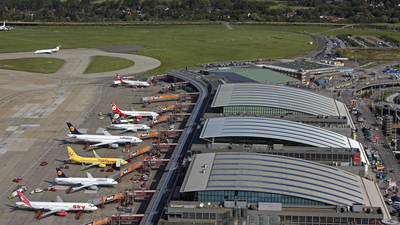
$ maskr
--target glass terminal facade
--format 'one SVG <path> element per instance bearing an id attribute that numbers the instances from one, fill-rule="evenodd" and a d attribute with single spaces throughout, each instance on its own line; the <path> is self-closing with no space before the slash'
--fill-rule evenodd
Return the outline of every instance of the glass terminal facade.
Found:
<path id="1" fill-rule="evenodd" d="M 248 106 L 245 105 L 241 106 L 227 106 L 223 107 L 223 113 L 230 114 L 244 113 L 255 114 L 277 115 L 285 115 L 289 113 L 293 114 L 294 115 L 312 115 L 310 114 L 309 114 L 297 111 L 279 108 L 270 107 L 256 106 Z"/>
<path id="2" fill-rule="evenodd" d="M 211 190 L 209 191 L 201 191 L 197 192 L 197 201 L 202 202 L 222 202 L 226 199 L 237 200 L 247 200 L 248 203 L 253 203 L 266 202 L 287 204 L 298 205 L 325 205 L 324 203 L 316 201 L 298 197 L 291 196 L 280 194 L 260 192 L 251 191 L 219 190 Z"/>

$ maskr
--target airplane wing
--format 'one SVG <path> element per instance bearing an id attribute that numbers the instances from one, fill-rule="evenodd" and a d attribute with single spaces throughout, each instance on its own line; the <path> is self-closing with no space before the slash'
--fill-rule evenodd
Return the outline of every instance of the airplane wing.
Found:
<path id="1" fill-rule="evenodd" d="M 133 132 L 137 132 L 137 128 L 128 128 L 130 129 L 125 129 L 124 133 L 125 132 L 132 131 Z"/>
<path id="2" fill-rule="evenodd" d="M 114 141 L 104 141 L 106 142 L 101 142 L 90 146 L 97 147 L 98 146 L 112 144 L 116 142 Z"/>
<path id="3" fill-rule="evenodd" d="M 54 208 L 50 211 L 42 215 L 41 218 L 42 218 L 49 215 L 60 212 L 65 211 L 69 210 L 68 209 L 67 207 L 56 207 L 58 208 Z"/>
<path id="4" fill-rule="evenodd" d="M 106 136 L 112 136 L 110 133 L 105 130 L 103 130 L 103 134 Z"/>
<path id="5" fill-rule="evenodd" d="M 103 163 L 93 163 L 91 164 L 87 166 L 86 166 L 83 164 L 82 164 L 85 168 L 86 169 L 96 166 L 100 165 L 101 164 L 105 164 Z"/>
<path id="6" fill-rule="evenodd" d="M 60 196 L 57 195 L 56 200 L 58 202 L 63 202 L 63 201 Z"/>

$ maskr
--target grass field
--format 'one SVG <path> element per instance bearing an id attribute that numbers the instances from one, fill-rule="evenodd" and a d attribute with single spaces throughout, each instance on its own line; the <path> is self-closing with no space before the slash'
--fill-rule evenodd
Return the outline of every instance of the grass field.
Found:
<path id="1" fill-rule="evenodd" d="M 84 74 L 91 73 L 105 72 L 110 71 L 122 69 L 133 66 L 135 62 L 125 59 L 116 57 L 100 56 L 96 56 L 89 65 L 84 72 Z"/>
<path id="2" fill-rule="evenodd" d="M 246 60 L 264 58 L 289 58 L 300 55 L 305 55 L 317 47 L 306 43 L 313 39 L 306 35 L 287 32 L 271 31 L 264 28 L 259 30 L 249 29 L 243 29 L 246 26 L 241 26 L 242 29 L 233 30 L 228 30 L 226 26 L 220 25 L 168 25 L 163 26 L 111 26 L 107 27 L 101 26 L 47 26 L 29 27 L 22 29 L 15 29 L 11 32 L 3 32 L 1 36 L 6 45 L 1 48 L 0 52 L 29 51 L 50 48 L 61 44 L 64 48 L 76 48 L 135 44 L 142 44 L 146 49 L 138 51 L 138 54 L 155 58 L 163 62 L 160 67 L 147 73 L 149 75 L 160 74 L 167 70 L 189 67 L 194 68 L 200 63 Z M 272 38 L 277 36 L 283 39 Z"/>
<path id="3" fill-rule="evenodd" d="M 291 58 L 295 56 L 306 55 L 317 47 L 306 43 L 314 40 L 301 32 L 305 31 L 309 33 L 319 33 L 324 36 L 350 33 L 356 35 L 386 35 L 400 40 L 400 36 L 392 32 L 352 29 L 338 29 L 330 27 L 312 26 L 282 26 L 260 25 L 230 25 L 235 29 L 229 30 L 225 25 L 193 25 L 131 26 L 44 26 L 17 28 L 10 32 L 1 32 L 2 43 L 8 43 L 0 48 L 0 53 L 52 48 L 60 44 L 64 48 L 76 48 L 121 45 L 142 44 L 146 49 L 138 51 L 138 54 L 155 58 L 161 61 L 162 65 L 158 68 L 148 72 L 147 75 L 160 74 L 167 70 L 189 67 L 196 68 L 197 64 L 213 62 L 246 60 L 264 58 Z M 283 31 L 294 31 L 300 33 L 287 32 Z"/>
<path id="4" fill-rule="evenodd" d="M 34 72 L 41 73 L 45 74 L 54 73 L 64 64 L 64 60 L 52 58 L 21 58 L 23 59 L 18 59 L 0 60 L 0 68 L 3 69 L 14 70 L 30 72 Z"/>
<path id="5" fill-rule="evenodd" d="M 357 61 L 363 63 L 385 61 L 398 61 L 400 58 L 400 51 L 397 49 L 343 49 L 339 51 L 343 52 L 342 53 L 341 57 L 345 57 L 350 59 L 348 60 L 355 60 L 356 54 L 357 56 Z"/>

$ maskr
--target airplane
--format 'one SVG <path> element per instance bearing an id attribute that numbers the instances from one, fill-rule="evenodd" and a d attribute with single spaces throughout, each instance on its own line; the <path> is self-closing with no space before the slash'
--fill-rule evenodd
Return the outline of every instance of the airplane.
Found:
<path id="1" fill-rule="evenodd" d="M 21 202 L 16 202 L 16 207 L 23 208 L 29 208 L 35 210 L 48 210 L 50 211 L 40 216 L 39 218 L 42 218 L 49 215 L 57 213 L 57 215 L 64 216 L 66 216 L 66 211 L 94 211 L 98 209 L 94 204 L 90 203 L 83 203 L 67 202 L 63 202 L 63 201 L 60 196 L 57 196 L 57 201 L 55 202 L 36 202 L 30 201 L 19 191 L 17 191 L 20 201 Z"/>
<path id="2" fill-rule="evenodd" d="M 91 146 L 95 147 L 103 145 L 107 145 L 112 148 L 118 148 L 118 144 L 132 143 L 133 144 L 140 143 L 143 141 L 139 138 L 130 136 L 114 136 L 112 135 L 108 132 L 104 130 L 103 133 L 105 135 L 93 135 L 83 134 L 76 129 L 71 123 L 67 122 L 67 125 L 71 133 L 67 135 L 70 139 L 71 137 L 88 142 L 97 142 L 97 144 L 91 145 Z"/>
<path id="3" fill-rule="evenodd" d="M 117 114 L 122 115 L 129 117 L 134 117 L 141 118 L 145 116 L 148 117 L 152 117 L 153 121 L 158 115 L 159 117 L 159 114 L 154 112 L 146 111 L 136 111 L 132 109 L 132 111 L 123 111 L 119 110 L 117 106 L 112 102 L 111 103 L 112 111 Z"/>
<path id="4" fill-rule="evenodd" d="M 129 131 L 136 132 L 138 130 L 146 130 L 150 129 L 150 127 L 146 125 L 142 124 L 123 124 L 118 122 L 111 116 L 110 115 L 111 121 L 111 127 L 123 129 L 127 130 L 124 132 Z"/>
<path id="5" fill-rule="evenodd" d="M 70 161 L 72 161 L 80 163 L 85 167 L 88 168 L 95 166 L 99 166 L 99 167 L 103 168 L 107 165 L 105 164 L 116 164 L 118 160 L 119 161 L 121 162 L 121 165 L 127 164 L 128 162 L 121 158 L 102 158 L 93 150 L 95 157 L 83 157 L 79 156 L 68 146 L 67 145 L 68 152 L 70 157 L 69 158 Z M 88 166 L 83 165 L 86 163 L 91 164 Z"/>
<path id="6" fill-rule="evenodd" d="M 8 30 L 6 26 L 5 25 L 5 20 L 2 27 L 1 25 L 0 27 L 0 31 L 3 30 Z"/>
<path id="7" fill-rule="evenodd" d="M 128 85 L 132 85 L 134 87 L 139 86 L 143 86 L 147 87 L 151 85 L 147 82 L 135 80 L 124 80 L 117 74 L 119 73 L 116 73 L 117 77 L 117 80 L 115 80 L 114 84 L 118 84 L 120 83 Z"/>
<path id="8" fill-rule="evenodd" d="M 83 188 L 89 187 L 89 189 L 93 190 L 97 190 L 97 186 L 104 185 L 109 186 L 116 185 L 119 183 L 113 179 L 109 178 L 93 178 L 93 177 L 90 173 L 86 172 L 87 174 L 87 178 L 83 177 L 68 177 L 62 172 L 60 168 L 56 168 L 58 178 L 54 178 L 56 182 L 62 182 L 82 185 L 78 187 L 73 189 L 75 191 L 79 190 Z"/>
<path id="9" fill-rule="evenodd" d="M 41 50 L 37 50 L 33 53 L 36 54 L 43 54 L 41 53 L 52 54 L 54 52 L 60 51 L 59 50 L 59 48 L 63 46 L 58 45 L 56 48 L 52 49 Z"/>

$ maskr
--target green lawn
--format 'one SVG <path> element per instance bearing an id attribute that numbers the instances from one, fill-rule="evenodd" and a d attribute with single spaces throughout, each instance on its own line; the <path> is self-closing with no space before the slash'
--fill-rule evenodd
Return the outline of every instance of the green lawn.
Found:
<path id="1" fill-rule="evenodd" d="M 142 44 L 146 49 L 138 51 L 138 54 L 155 58 L 161 61 L 162 65 L 158 68 L 148 72 L 147 75 L 161 74 L 167 70 L 189 67 L 196 68 L 199 63 L 246 60 L 264 58 L 289 58 L 299 55 L 305 55 L 309 52 L 314 50 L 316 46 L 307 44 L 312 38 L 307 35 L 269 30 L 261 26 L 256 30 L 251 27 L 242 26 L 236 30 L 228 30 L 226 26 L 220 25 L 166 25 L 162 26 L 46 26 L 28 27 L 21 29 L 16 29 L 11 32 L 2 32 L 2 41 L 7 44 L 0 48 L 0 52 L 31 51 L 38 49 L 45 49 L 51 46 L 63 45 L 61 50 L 68 48 L 78 48 L 104 46 L 136 44 Z M 282 39 L 271 38 L 280 36 Z"/>
<path id="2" fill-rule="evenodd" d="M 64 64 L 64 60 L 52 58 L 21 58 L 23 59 L 18 59 L 0 60 L 0 69 L 16 70 L 20 71 L 33 72 L 47 74 L 54 73 Z"/>
<path id="3" fill-rule="evenodd" d="M 125 59 L 116 57 L 100 56 L 96 56 L 89 65 L 84 72 L 84 74 L 91 73 L 105 72 L 110 71 L 122 69 L 130 67 L 134 65 L 134 62 L 130 60 Z"/>
<path id="4" fill-rule="evenodd" d="M 363 63 L 385 61 L 398 61 L 400 57 L 400 51 L 397 49 L 342 49 L 338 51 L 342 52 L 341 56 L 344 57 L 349 58 L 349 60 L 355 60 L 356 54 L 357 56 L 357 61 Z"/>
<path id="5" fill-rule="evenodd" d="M 143 50 L 139 50 L 137 54 L 152 57 L 161 61 L 162 65 L 158 68 L 148 72 L 147 75 L 161 74 L 167 70 L 189 67 L 196 68 L 197 64 L 213 62 L 246 60 L 264 58 L 290 58 L 300 55 L 305 55 L 315 49 L 317 45 L 310 45 L 306 43 L 314 40 L 301 32 L 313 33 L 324 32 L 320 35 L 336 35 L 341 33 L 359 35 L 386 35 L 400 40 L 400 36 L 392 32 L 352 29 L 336 29 L 332 27 L 323 27 L 316 24 L 312 26 L 286 26 L 256 25 L 231 25 L 235 29 L 229 30 L 225 25 L 140 25 L 134 26 L 130 25 L 120 26 L 37 26 L 19 28 L 9 32 L 1 32 L 2 43 L 8 43 L 0 48 L 0 53 L 24 51 L 33 51 L 39 49 L 45 49 L 59 45 L 63 46 L 60 51 L 70 48 L 81 48 L 118 45 L 141 44 L 146 48 Z M 293 31 L 301 33 L 283 32 L 285 31 Z"/>

